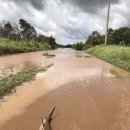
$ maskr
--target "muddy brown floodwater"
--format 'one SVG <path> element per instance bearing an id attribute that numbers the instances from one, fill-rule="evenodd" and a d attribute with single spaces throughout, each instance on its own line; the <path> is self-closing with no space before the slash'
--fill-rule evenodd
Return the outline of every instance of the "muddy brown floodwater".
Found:
<path id="1" fill-rule="evenodd" d="M 57 49 L 59 50 L 48 52 L 50 53 L 54 53 L 56 56 L 52 58 L 45 58 L 42 54 L 42 52 L 38 52 L 22 54 L 8 56 L 4 56 L 0 58 L 0 62 L 1 74 L 4 70 L 4 73 L 10 73 L 10 67 L 15 73 L 21 70 L 21 68 L 29 64 L 37 64 L 43 66 L 45 66 L 51 63 L 55 64 L 50 68 L 46 72 L 37 74 L 36 80 L 29 82 L 25 83 L 17 88 L 15 93 L 7 96 L 3 98 L 0 102 L 0 130 L 39 130 L 41 123 L 41 116 L 45 116 L 54 106 L 56 106 L 56 110 L 54 114 L 57 115 L 52 124 L 52 130 L 130 130 L 130 73 L 122 69 L 120 69 L 100 60 L 82 52 L 77 52 L 71 49 Z"/>

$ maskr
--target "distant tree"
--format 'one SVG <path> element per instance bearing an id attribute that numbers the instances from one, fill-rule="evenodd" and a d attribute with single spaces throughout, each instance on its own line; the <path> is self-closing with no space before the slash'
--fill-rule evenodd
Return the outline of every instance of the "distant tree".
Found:
<path id="1" fill-rule="evenodd" d="M 130 45 L 130 28 L 126 27 L 121 27 L 123 28 L 116 29 L 113 34 L 114 42 L 116 44 L 125 43 L 123 44 Z"/>
<path id="2" fill-rule="evenodd" d="M 72 48 L 72 45 L 70 44 L 68 44 L 63 47 L 67 48 Z"/>
<path id="3" fill-rule="evenodd" d="M 87 44 L 94 45 L 92 46 L 98 45 L 103 43 L 103 39 L 101 35 L 98 31 L 93 31 L 91 35 L 89 35 L 88 40 L 87 39 L 86 44 Z"/>
<path id="4" fill-rule="evenodd" d="M 37 40 L 39 43 L 44 44 L 45 42 L 44 43 L 45 37 L 45 36 L 41 34 L 39 34 Z"/>
<path id="5" fill-rule="evenodd" d="M 3 37 L 9 38 L 10 38 L 10 37 L 13 32 L 13 28 L 10 22 L 7 22 L 4 26 L 3 31 L 4 31 L 3 35 L 5 36 Z"/>
<path id="6" fill-rule="evenodd" d="M 73 48 L 80 51 L 84 49 L 85 44 L 81 42 L 79 42 L 75 44 L 71 47 Z"/>
<path id="7" fill-rule="evenodd" d="M 11 39 L 16 40 L 20 40 L 21 38 L 20 32 L 20 28 L 18 24 L 16 22 L 13 26 L 13 33 L 11 37 Z"/>
<path id="8" fill-rule="evenodd" d="M 114 31 L 112 28 L 109 28 L 108 31 L 108 44 L 113 44 L 114 43 L 114 39 L 113 35 Z M 104 42 L 103 41 L 103 43 L 104 43 Z"/>
<path id="9" fill-rule="evenodd" d="M 49 43 L 52 49 L 55 49 L 56 48 L 56 44 L 55 39 L 51 36 L 49 39 Z"/>
<path id="10" fill-rule="evenodd" d="M 41 44 L 45 44 L 45 43 L 49 45 L 49 47 L 50 45 L 52 49 L 54 49 L 58 47 L 57 42 L 56 44 L 55 38 L 51 37 L 53 36 L 49 37 L 45 37 L 44 35 L 40 34 L 37 39 L 37 41 Z"/>
<path id="11" fill-rule="evenodd" d="M 20 18 L 19 23 L 21 30 L 21 34 L 24 40 L 28 41 L 27 42 L 27 44 L 30 40 L 35 39 L 35 45 L 36 43 L 37 34 L 36 31 L 33 26 L 30 25 L 26 20 L 22 19 L 21 20 Z"/>
<path id="12" fill-rule="evenodd" d="M 0 37 L 4 37 L 3 36 L 4 29 L 2 23 L 0 23 Z"/>

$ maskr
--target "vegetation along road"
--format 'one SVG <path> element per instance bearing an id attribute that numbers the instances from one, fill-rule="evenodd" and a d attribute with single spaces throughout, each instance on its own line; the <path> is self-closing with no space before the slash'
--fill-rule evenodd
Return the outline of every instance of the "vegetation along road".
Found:
<path id="1" fill-rule="evenodd" d="M 54 65 L 45 72 L 40 72 L 36 74 L 35 80 L 27 82 L 20 86 L 16 88 L 16 92 L 1 99 L 0 104 L 0 130 L 39 130 L 41 123 L 41 116 L 45 117 L 46 114 L 56 106 L 56 109 L 53 116 L 57 115 L 52 122 L 52 129 L 55 130 L 130 130 L 130 104 L 129 106 L 130 98 L 130 79 L 130 73 L 124 70 L 107 63 L 96 58 L 88 54 L 83 52 L 79 52 L 72 49 L 58 49 L 54 51 L 47 52 L 56 56 L 55 57 L 49 58 L 42 56 L 43 52 L 34 52 L 30 53 L 20 54 L 9 56 L 4 56 L 0 58 L 1 70 L 8 70 L 4 73 L 14 72 L 18 72 L 24 67 L 29 65 L 29 64 L 33 65 L 46 66 L 53 63 Z"/>

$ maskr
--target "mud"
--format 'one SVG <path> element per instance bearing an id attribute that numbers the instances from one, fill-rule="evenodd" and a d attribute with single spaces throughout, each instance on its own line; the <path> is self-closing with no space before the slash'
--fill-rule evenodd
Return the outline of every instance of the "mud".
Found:
<path id="1" fill-rule="evenodd" d="M 0 58 L 1 66 L 7 67 L 10 63 L 5 61 L 11 61 L 12 64 L 12 59 L 16 57 L 21 60 L 17 64 L 22 65 L 26 62 L 27 57 L 31 56 L 33 58 L 28 58 L 33 64 L 37 64 L 41 63 L 45 65 L 45 59 L 47 63 L 54 63 L 54 66 L 50 68 L 47 72 L 37 74 L 35 81 L 28 82 L 17 88 L 16 93 L 8 96 L 1 100 L 0 105 L 0 130 L 39 130 L 41 123 L 41 116 L 45 116 L 50 110 L 56 106 L 56 110 L 54 114 L 58 116 L 53 120 L 52 125 L 53 130 L 130 130 L 130 109 L 129 105 L 130 101 L 130 84 L 129 77 L 130 73 L 126 71 L 113 66 L 98 59 L 94 58 L 90 58 L 90 56 L 82 52 L 78 52 L 78 54 L 83 55 L 83 57 L 77 57 L 77 52 L 71 49 L 59 49 L 54 51 L 55 57 L 50 59 L 46 59 L 42 54 L 42 52 L 24 54 L 20 55 L 16 55 L 5 57 Z"/>

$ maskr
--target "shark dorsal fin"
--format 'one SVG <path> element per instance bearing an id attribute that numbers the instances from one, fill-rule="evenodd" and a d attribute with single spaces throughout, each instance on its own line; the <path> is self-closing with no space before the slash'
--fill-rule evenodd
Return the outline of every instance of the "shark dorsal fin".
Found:
<path id="1" fill-rule="evenodd" d="M 49 120 L 51 121 L 53 119 L 52 116 L 56 108 L 55 106 L 50 113 L 48 117 Z"/>

